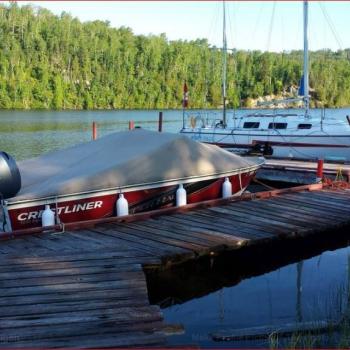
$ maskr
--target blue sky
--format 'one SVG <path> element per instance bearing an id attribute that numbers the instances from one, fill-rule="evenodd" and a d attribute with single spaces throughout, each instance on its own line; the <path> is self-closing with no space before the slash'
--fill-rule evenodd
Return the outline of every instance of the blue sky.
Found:
<path id="1" fill-rule="evenodd" d="M 108 20 L 113 27 L 127 26 L 131 28 L 135 34 L 156 34 L 165 33 L 169 40 L 207 38 L 211 44 L 222 47 L 222 26 L 221 21 L 222 1 L 77 1 L 21 1 L 20 4 L 28 3 L 47 8 L 56 14 L 66 11 L 83 21 L 94 20 Z M 276 51 L 302 49 L 302 1 L 227 1 L 228 23 L 228 46 L 240 49 L 255 50 L 253 49 Z M 309 41 L 311 50 L 326 48 L 336 50 L 350 47 L 350 33 L 348 24 L 350 19 L 350 2 L 344 1 L 311 1 L 310 6 L 310 28 Z M 327 14 L 325 19 L 324 12 Z"/>

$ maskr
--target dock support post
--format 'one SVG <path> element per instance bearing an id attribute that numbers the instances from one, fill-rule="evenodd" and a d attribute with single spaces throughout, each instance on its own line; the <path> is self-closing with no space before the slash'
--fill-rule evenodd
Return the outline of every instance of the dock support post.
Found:
<path id="1" fill-rule="evenodd" d="M 134 128 L 134 122 L 135 121 L 131 120 L 129 122 L 129 130 L 133 130 Z"/>
<path id="2" fill-rule="evenodd" d="M 161 132 L 162 132 L 163 120 L 163 112 L 159 112 L 158 128 L 158 131 Z"/>
<path id="3" fill-rule="evenodd" d="M 324 160 L 322 159 L 318 159 L 317 166 L 316 181 L 317 183 L 322 181 L 323 176 L 323 172 Z"/>
<path id="4" fill-rule="evenodd" d="M 95 121 L 93 121 L 92 126 L 92 139 L 95 140 L 97 139 L 97 125 Z"/>

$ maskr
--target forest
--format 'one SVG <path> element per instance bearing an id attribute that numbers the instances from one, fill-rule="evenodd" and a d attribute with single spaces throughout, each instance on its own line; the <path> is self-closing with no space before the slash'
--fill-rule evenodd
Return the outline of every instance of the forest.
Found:
<path id="1" fill-rule="evenodd" d="M 0 109 L 162 109 L 181 108 L 184 82 L 187 82 L 189 93 L 189 108 L 216 108 L 222 106 L 222 62 L 222 49 L 210 46 L 206 39 L 169 41 L 165 35 L 135 35 L 129 27 L 112 28 L 108 22 L 100 21 L 82 22 L 65 12 L 58 16 L 43 8 L 29 5 L 20 6 L 14 1 L 8 5 L 0 4 Z M 228 108 L 252 107 L 253 101 L 264 96 L 288 96 L 296 90 L 302 74 L 302 51 L 295 51 L 279 53 L 235 50 L 227 53 L 228 71 Z M 313 106 L 323 107 L 338 107 L 350 105 L 350 49 L 335 51 L 323 50 L 310 53 L 310 84 Z"/>

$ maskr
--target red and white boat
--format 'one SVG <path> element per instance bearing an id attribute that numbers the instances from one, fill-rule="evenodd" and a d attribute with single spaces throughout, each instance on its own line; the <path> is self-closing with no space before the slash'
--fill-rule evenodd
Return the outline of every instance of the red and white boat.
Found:
<path id="1" fill-rule="evenodd" d="M 177 134 L 159 133 L 138 129 L 110 134 L 97 140 L 81 144 L 62 150 L 51 152 L 36 158 L 19 162 L 17 171 L 13 164 L 6 168 L 6 157 L 0 158 L 0 192 L 5 193 L 1 202 L 0 227 L 3 231 L 10 231 L 41 226 L 41 217 L 46 204 L 54 211 L 56 223 L 65 223 L 89 220 L 113 216 L 116 212 L 116 203 L 120 194 L 123 193 L 128 202 L 129 212 L 131 214 L 175 205 L 175 193 L 181 183 L 187 192 L 187 204 L 222 197 L 222 185 L 226 177 L 231 181 L 233 194 L 239 194 L 243 192 L 262 163 L 263 159 L 245 159 L 212 145 L 203 144 Z M 8 189 L 18 187 L 18 172 L 23 182 L 18 194 Z M 7 174 L 1 183 L 1 169 L 7 169 Z"/>

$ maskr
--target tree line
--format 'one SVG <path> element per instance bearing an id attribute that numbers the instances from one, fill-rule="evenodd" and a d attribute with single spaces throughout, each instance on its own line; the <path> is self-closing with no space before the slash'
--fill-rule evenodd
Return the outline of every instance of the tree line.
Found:
<path id="1" fill-rule="evenodd" d="M 222 104 L 221 90 L 222 54 L 220 49 L 209 45 L 207 39 L 169 41 L 165 35 L 135 35 L 129 27 L 112 28 L 107 21 L 82 22 L 65 12 L 58 16 L 43 8 L 28 5 L 20 6 L 13 2 L 8 5 L 0 4 L 0 109 L 119 109 L 180 108 L 183 96 L 183 85 L 186 80 L 189 90 L 189 108 L 216 108 Z M 276 96 L 291 95 L 298 85 L 302 72 L 302 51 L 277 53 L 239 50 L 227 53 L 228 70 L 227 75 L 228 83 L 227 96 L 229 107 L 249 106 L 252 100 L 264 96 Z M 322 50 L 310 53 L 310 85 L 315 106 L 336 107 L 350 105 L 350 49 L 335 52 Z"/>

